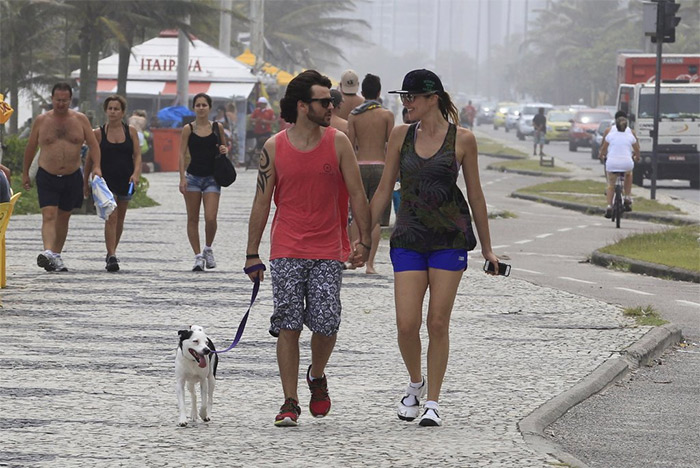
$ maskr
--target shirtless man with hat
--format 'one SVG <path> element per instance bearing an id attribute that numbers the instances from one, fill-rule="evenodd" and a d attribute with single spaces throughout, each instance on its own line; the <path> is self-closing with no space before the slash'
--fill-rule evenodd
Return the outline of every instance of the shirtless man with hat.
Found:
<path id="1" fill-rule="evenodd" d="M 357 73 L 353 70 L 347 70 L 341 75 L 341 79 L 339 89 L 343 95 L 343 106 L 337 114 L 340 118 L 347 120 L 350 113 L 354 108 L 360 105 L 364 102 L 364 98 L 357 94 L 360 86 L 360 82 Z"/>

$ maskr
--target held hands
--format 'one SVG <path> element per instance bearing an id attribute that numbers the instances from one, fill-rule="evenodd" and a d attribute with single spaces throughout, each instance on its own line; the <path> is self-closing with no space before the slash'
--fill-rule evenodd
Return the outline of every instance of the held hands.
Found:
<path id="1" fill-rule="evenodd" d="M 227 154 L 228 150 L 226 145 L 219 145 L 219 150 L 220 154 Z"/>
<path id="2" fill-rule="evenodd" d="M 369 256 L 371 246 L 362 243 L 357 239 L 352 246 L 353 248 L 348 260 L 352 265 L 354 268 L 363 267 Z"/>

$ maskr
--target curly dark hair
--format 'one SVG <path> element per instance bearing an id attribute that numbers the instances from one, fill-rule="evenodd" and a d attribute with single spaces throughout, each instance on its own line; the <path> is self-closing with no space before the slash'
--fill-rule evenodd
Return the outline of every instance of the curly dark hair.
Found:
<path id="1" fill-rule="evenodd" d="M 280 115 L 287 123 L 295 123 L 297 119 L 297 105 L 298 101 L 309 102 L 311 98 L 311 89 L 313 85 L 318 85 L 326 87 L 330 89 L 332 86 L 330 79 L 315 70 L 305 70 L 290 81 L 288 85 L 284 96 L 280 101 Z"/>

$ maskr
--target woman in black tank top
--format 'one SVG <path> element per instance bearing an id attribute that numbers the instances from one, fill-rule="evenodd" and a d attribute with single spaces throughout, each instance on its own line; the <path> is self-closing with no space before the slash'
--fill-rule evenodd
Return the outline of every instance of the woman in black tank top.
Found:
<path id="1" fill-rule="evenodd" d="M 404 79 L 402 89 L 394 92 L 399 94 L 413 124 L 395 127 L 390 136 L 381 182 L 371 202 L 372 226 L 378 223 L 382 212 L 390 202 L 395 181 L 400 173 L 401 185 L 401 202 L 391 242 L 391 254 L 394 270 L 396 311 L 399 347 L 410 378 L 405 395 L 398 404 L 398 418 L 410 421 L 418 417 L 420 426 L 438 426 L 443 423 L 439 415 L 438 401 L 449 355 L 449 325 L 452 309 L 467 260 L 467 251 L 474 248 L 476 240 L 471 228 L 470 207 L 480 240 L 482 255 L 493 263 L 499 263 L 491 247 L 486 205 L 479 178 L 476 141 L 471 131 L 458 127 L 459 114 L 436 73 L 422 69 L 409 72 Z M 427 368 L 427 384 L 422 372 L 420 331 L 424 298 L 427 290 L 431 290 L 427 318 L 429 345 Z M 468 204 L 456 182 L 461 168 L 466 183 Z M 419 406 L 427 392 L 427 399 L 422 410 Z"/>
<path id="2" fill-rule="evenodd" d="M 211 98 L 203 92 L 194 97 L 193 102 L 196 118 L 194 122 L 183 127 L 181 136 L 179 166 L 180 178 L 179 189 L 185 199 L 187 214 L 187 236 L 196 257 L 192 271 L 199 271 L 216 267 L 212 246 L 217 230 L 217 219 L 221 187 L 214 180 L 214 159 L 217 154 L 226 154 L 227 148 L 223 141 L 224 130 L 220 123 L 208 121 L 212 103 Z M 199 231 L 200 205 L 204 205 L 205 229 L 205 246 L 201 249 Z M 185 159 L 189 151 L 190 161 L 185 172 Z"/>
<path id="3" fill-rule="evenodd" d="M 100 146 L 102 174 L 117 203 L 117 207 L 105 222 L 105 239 L 107 254 L 105 258 L 107 271 L 114 272 L 120 269 L 119 263 L 116 252 L 123 230 L 125 218 L 129 203 L 135 189 L 138 185 L 141 171 L 141 154 L 137 131 L 134 127 L 126 125 L 123 121 L 126 110 L 126 101 L 122 96 L 112 95 L 105 99 L 103 106 L 107 119 L 107 124 L 94 130 L 95 136 Z M 91 172 L 92 161 L 87 157 L 84 174 L 85 190 L 88 191 L 87 175 Z"/>

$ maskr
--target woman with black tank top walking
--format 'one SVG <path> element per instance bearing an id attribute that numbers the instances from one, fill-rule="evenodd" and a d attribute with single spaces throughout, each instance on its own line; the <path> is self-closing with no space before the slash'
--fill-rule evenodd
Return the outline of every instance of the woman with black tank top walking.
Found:
<path id="1" fill-rule="evenodd" d="M 128 103 L 124 97 L 117 95 L 111 95 L 104 100 L 103 108 L 107 118 L 107 123 L 93 131 L 100 146 L 102 173 L 104 179 L 114 196 L 117 206 L 106 221 L 104 231 L 107 253 L 105 258 L 107 271 L 116 273 L 120 268 L 116 251 L 123 232 L 124 222 L 129 203 L 138 184 L 141 172 L 141 153 L 137 130 L 123 121 Z M 84 174 L 84 182 L 86 194 L 88 193 L 88 182 L 87 178 L 91 171 L 92 163 L 91 158 L 86 159 Z"/>
<path id="2" fill-rule="evenodd" d="M 393 187 L 400 171 L 401 189 L 401 202 L 390 244 L 390 252 L 393 265 L 398 344 L 411 381 L 398 405 L 398 418 L 411 421 L 419 417 L 420 426 L 441 426 L 438 399 L 447 365 L 449 350 L 449 321 L 460 281 L 467 266 L 467 252 L 475 247 L 476 240 L 471 229 L 470 206 L 481 245 L 482 256 L 495 264 L 498 272 L 498 259 L 492 251 L 486 205 L 479 178 L 476 141 L 471 131 L 458 127 L 459 114 L 437 75 L 429 70 L 422 69 L 409 72 L 404 78 L 402 89 L 397 91 L 412 123 L 395 127 L 389 138 L 385 166 L 380 184 L 371 202 L 372 226 L 379 222 L 383 211 L 391 200 Z M 421 344 L 420 333 L 424 296 L 429 289 L 430 295 L 427 319 L 428 336 L 427 383 L 421 369 Z M 456 183 L 461 168 L 467 187 L 468 204 Z M 427 393 L 421 416 L 420 402 Z"/>
<path id="3" fill-rule="evenodd" d="M 198 93 L 193 100 L 193 106 L 196 116 L 195 121 L 184 126 L 181 134 L 179 167 L 180 177 L 179 190 L 184 195 L 187 213 L 187 235 L 195 256 L 195 262 L 192 271 L 199 271 L 216 267 L 212 246 L 217 230 L 217 219 L 221 187 L 214 179 L 214 159 L 217 154 L 226 154 L 227 148 L 224 142 L 224 130 L 220 123 L 208 120 L 212 105 L 212 99 L 205 93 Z M 199 214 L 202 203 L 204 207 L 205 229 L 205 247 L 201 250 L 199 231 Z M 185 173 L 185 156 L 189 152 L 190 162 Z"/>

